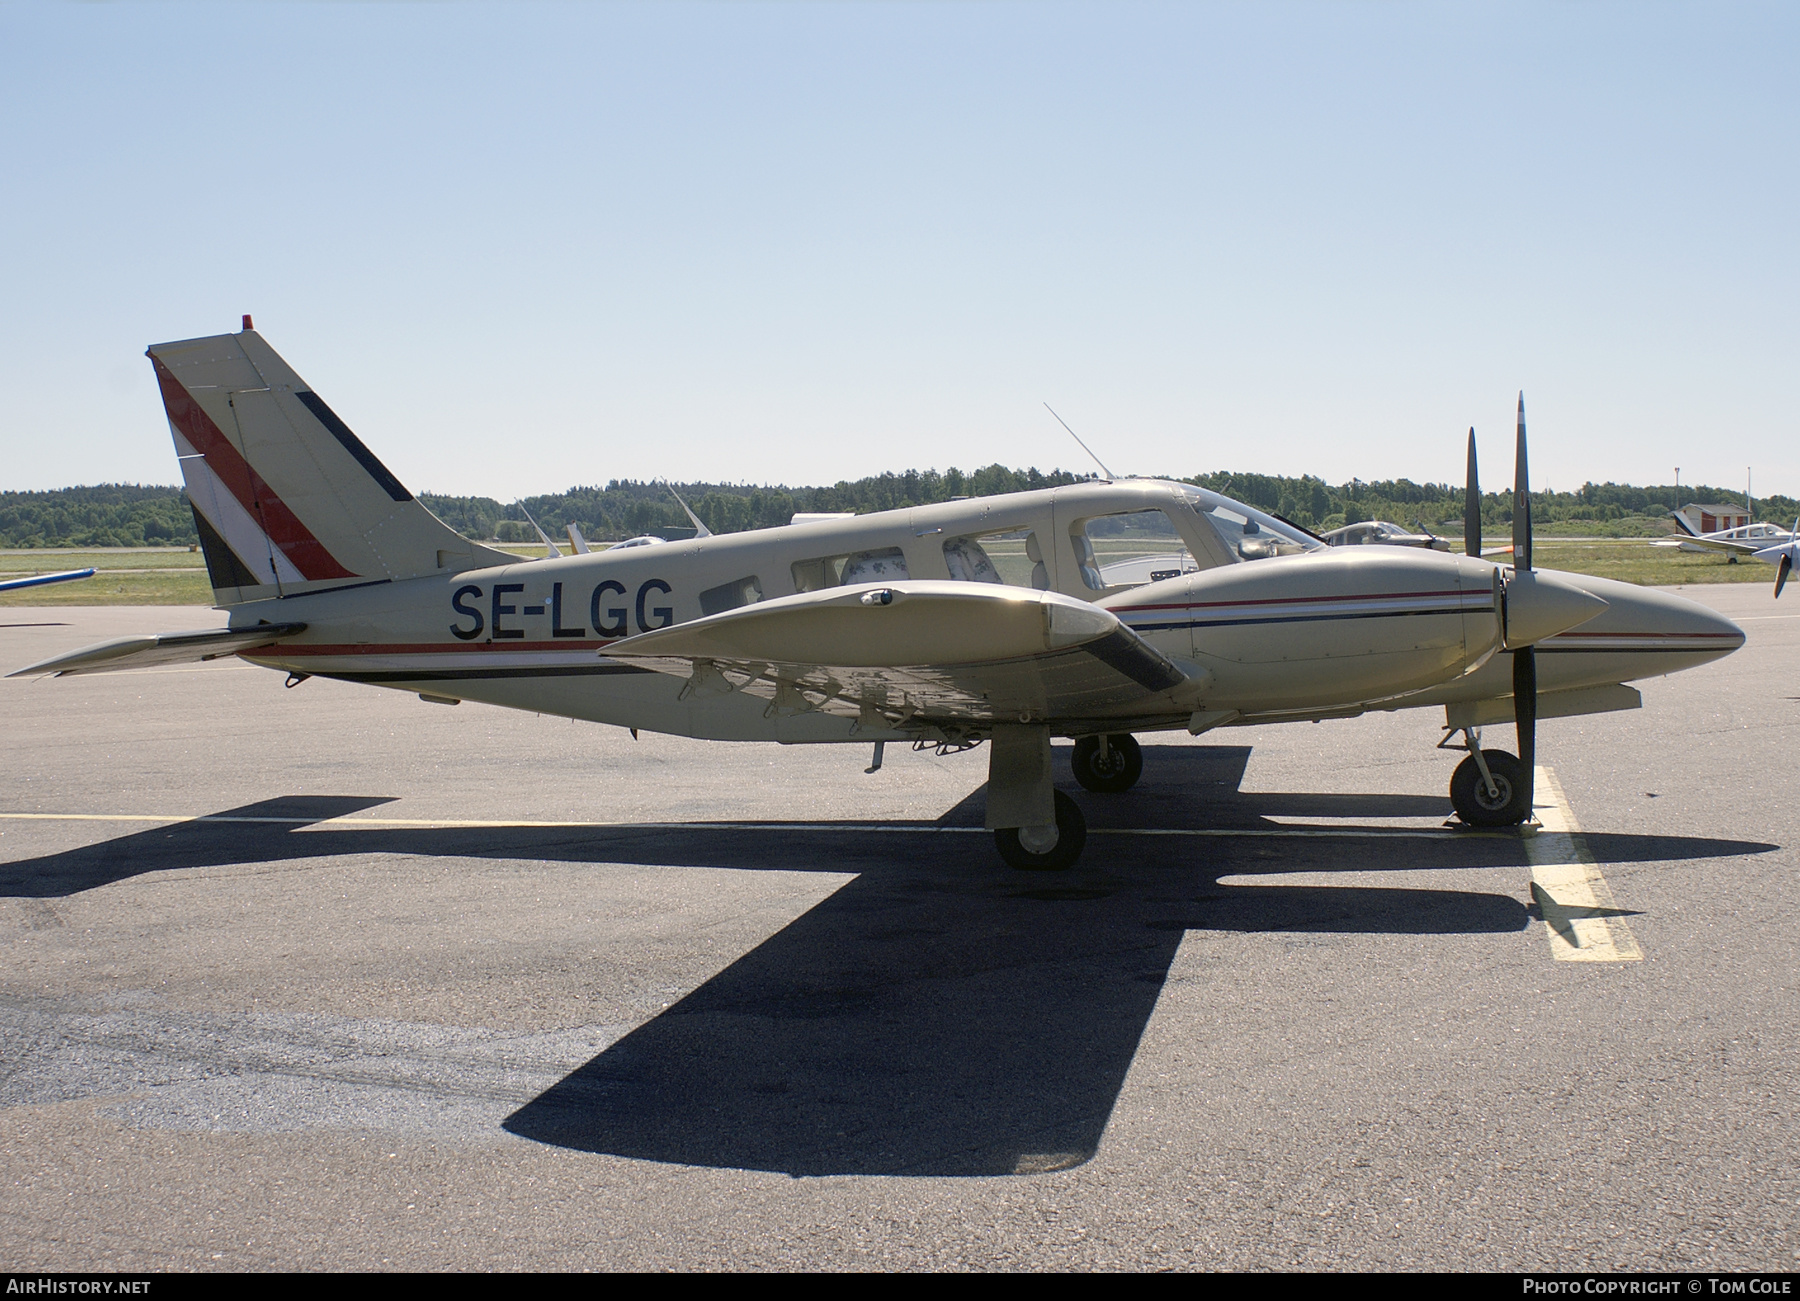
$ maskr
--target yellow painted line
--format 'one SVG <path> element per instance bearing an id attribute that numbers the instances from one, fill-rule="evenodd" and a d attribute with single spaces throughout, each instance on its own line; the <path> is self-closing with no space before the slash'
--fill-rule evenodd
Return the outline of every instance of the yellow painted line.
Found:
<path id="1" fill-rule="evenodd" d="M 1541 912 L 1553 956 L 1558 961 L 1609 962 L 1641 960 L 1643 955 L 1582 835 L 1564 792 L 1550 767 L 1537 767 L 1534 811 L 1542 830 L 1522 842 L 1532 870 L 1531 896 Z"/>
<path id="2" fill-rule="evenodd" d="M 766 831 L 824 833 L 986 834 L 984 827 L 938 825 L 927 823 L 782 823 L 747 821 L 717 822 L 672 822 L 435 819 L 357 817 L 313 818 L 290 816 L 32 813 L 0 812 L 0 820 L 278 825 L 321 829 L 344 828 L 484 829 L 564 829 Z M 1516 838 L 1513 833 L 1423 829 L 1351 828 L 1288 826 L 1277 828 L 1090 828 L 1088 835 L 1220 838 L 1424 839 Z"/>

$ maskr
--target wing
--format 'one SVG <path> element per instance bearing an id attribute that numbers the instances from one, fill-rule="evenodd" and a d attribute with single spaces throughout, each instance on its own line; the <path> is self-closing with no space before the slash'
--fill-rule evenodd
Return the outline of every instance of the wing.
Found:
<path id="1" fill-rule="evenodd" d="M 1651 545 L 1665 547 L 1697 548 L 1738 555 L 1753 555 L 1758 548 L 1752 543 L 1694 535 L 1653 541 Z"/>
<path id="2" fill-rule="evenodd" d="M 98 673 L 218 659 L 304 631 L 305 623 L 265 624 L 246 630 L 221 629 L 134 636 L 104 642 L 16 670 L 7 677 Z"/>
<path id="3" fill-rule="evenodd" d="M 4 592 L 32 587 L 82 579 L 92 577 L 96 572 L 92 567 L 87 569 L 32 576 L 23 578 L 0 581 L 0 592 Z"/>
<path id="4" fill-rule="evenodd" d="M 744 691 L 770 700 L 769 713 L 831 712 L 880 726 L 947 725 L 965 728 L 1000 721 L 1068 721 L 1097 718 L 1186 716 L 1204 682 L 1202 670 L 1183 669 L 1132 632 L 1107 610 L 1055 593 L 987 584 L 923 581 L 841 588 L 781 598 L 627 639 L 603 653 L 688 679 L 682 698 Z"/>

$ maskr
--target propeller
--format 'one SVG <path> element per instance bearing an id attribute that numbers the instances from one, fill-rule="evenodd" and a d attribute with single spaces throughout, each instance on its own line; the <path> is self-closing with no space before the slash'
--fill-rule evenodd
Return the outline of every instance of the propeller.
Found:
<path id="1" fill-rule="evenodd" d="M 1774 590 L 1775 598 L 1779 597 L 1793 568 L 1796 557 L 1800 555 L 1800 518 L 1797 518 L 1787 543 L 1781 546 L 1768 548 L 1755 553 L 1755 558 L 1778 564 Z"/>
<path id="2" fill-rule="evenodd" d="M 1471 426 L 1468 437 L 1464 527 L 1465 555 L 1479 558 L 1482 546 L 1480 496 L 1478 482 L 1477 459 L 1475 430 Z"/>
<path id="3" fill-rule="evenodd" d="M 1534 572 L 1532 565 L 1532 535 L 1525 413 L 1521 392 L 1518 406 L 1511 547 L 1513 566 L 1500 588 L 1502 646 L 1512 654 L 1512 684 L 1525 807 L 1529 815 L 1535 796 L 1535 738 L 1538 702 L 1535 643 L 1585 622 L 1606 609 L 1606 601 L 1556 574 Z M 1474 429 L 1469 434 L 1464 528 L 1465 554 L 1481 557 L 1481 519 Z"/>
<path id="4" fill-rule="evenodd" d="M 1537 711 L 1537 684 L 1534 644 L 1518 646 L 1513 653 L 1513 691 L 1518 747 L 1526 798 L 1525 806 L 1528 811 L 1535 807 L 1535 731 Z M 1532 531 L 1530 509 L 1525 411 L 1521 391 L 1518 402 L 1512 528 L 1513 558 L 1516 578 L 1532 571 Z"/>

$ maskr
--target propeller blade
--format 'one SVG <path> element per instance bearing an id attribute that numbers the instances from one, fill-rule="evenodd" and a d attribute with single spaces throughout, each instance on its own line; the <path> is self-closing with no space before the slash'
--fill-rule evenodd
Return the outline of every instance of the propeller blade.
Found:
<path id="1" fill-rule="evenodd" d="M 1465 555 L 1478 558 L 1481 554 L 1481 519 L 1475 431 L 1471 426 L 1468 438 L 1464 525 Z"/>
<path id="2" fill-rule="evenodd" d="M 1793 554 L 1783 555 L 1779 563 L 1775 584 L 1774 595 L 1779 598 L 1792 567 Z"/>
<path id="3" fill-rule="evenodd" d="M 1535 728 L 1537 713 L 1537 691 L 1534 647 L 1524 646 L 1513 652 L 1513 688 L 1519 757 L 1525 789 L 1527 818 L 1535 805 Z"/>
<path id="4" fill-rule="evenodd" d="M 1532 569 L 1532 531 L 1530 513 L 1525 413 L 1522 391 L 1518 403 L 1513 516 L 1513 551 L 1515 566 L 1522 571 Z"/>

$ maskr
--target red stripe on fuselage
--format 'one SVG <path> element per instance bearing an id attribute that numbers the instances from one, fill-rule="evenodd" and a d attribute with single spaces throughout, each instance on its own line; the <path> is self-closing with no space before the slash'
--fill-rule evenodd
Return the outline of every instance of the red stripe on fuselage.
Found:
<path id="1" fill-rule="evenodd" d="M 162 362 L 152 356 L 168 417 L 194 448 L 204 456 L 209 467 L 293 565 L 309 581 L 359 576 L 344 568 L 269 487 Z"/>

